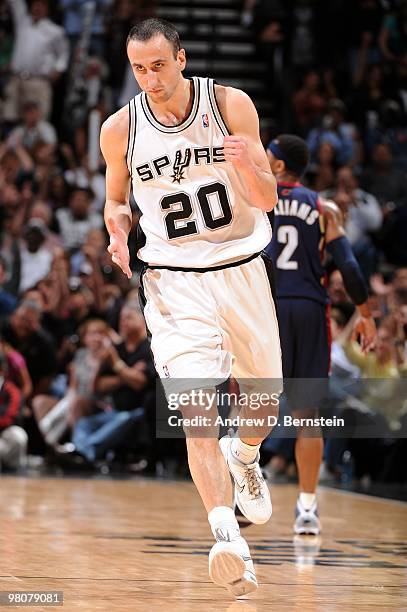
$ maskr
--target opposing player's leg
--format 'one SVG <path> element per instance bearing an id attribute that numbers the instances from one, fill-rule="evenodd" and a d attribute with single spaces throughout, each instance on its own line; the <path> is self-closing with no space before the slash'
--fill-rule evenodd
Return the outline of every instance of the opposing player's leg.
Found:
<path id="1" fill-rule="evenodd" d="M 295 336 L 296 356 L 294 366 L 293 394 L 291 398 L 292 410 L 294 418 L 305 419 L 314 419 L 318 417 L 318 406 L 323 410 L 323 401 L 326 396 L 330 357 L 329 326 L 326 307 L 311 300 L 295 300 L 292 305 L 295 329 Z M 323 440 L 321 428 L 314 424 L 297 427 L 297 437 L 295 447 L 295 452 L 299 481 L 299 494 L 295 510 L 294 530 L 296 534 L 307 535 L 316 535 L 320 533 L 321 527 L 317 506 L 317 487 L 323 452 Z"/>
<path id="2" fill-rule="evenodd" d="M 297 465 L 299 482 L 299 495 L 297 502 L 295 514 L 294 532 L 301 535 L 303 534 L 318 535 L 321 529 L 320 521 L 318 515 L 316 493 L 324 445 L 321 431 L 319 427 L 299 427 L 297 430 L 297 437 L 295 447 L 295 456 Z M 302 418 L 307 417 L 314 418 L 318 415 L 316 410 L 306 412 L 302 410 L 292 414 L 296 418 Z"/>

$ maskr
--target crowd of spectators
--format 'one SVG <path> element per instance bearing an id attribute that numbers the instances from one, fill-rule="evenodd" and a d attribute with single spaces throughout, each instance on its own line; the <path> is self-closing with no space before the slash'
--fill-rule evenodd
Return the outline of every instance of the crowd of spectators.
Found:
<path id="1" fill-rule="evenodd" d="M 4 468 L 19 468 L 27 454 L 41 456 L 51 463 L 92 466 L 122 457 L 138 466 L 151 461 L 160 473 L 163 456 L 173 457 L 175 447 L 183 461 L 182 447 L 154 441 L 154 401 L 155 373 L 138 304 L 138 264 L 135 254 L 137 210 L 134 205 L 134 224 L 130 235 L 131 267 L 136 273 L 130 283 L 110 261 L 102 214 L 105 196 L 103 160 L 90 147 L 89 115 L 96 109 L 102 120 L 138 92 L 124 50 L 127 33 L 136 19 L 153 14 L 155 3 L 150 0 L 31 0 L 0 0 L 0 379 L 5 381 L 0 392 L 0 462 Z M 406 356 L 407 260 L 407 78 L 406 3 L 374 0 L 296 0 L 249 0 L 243 4 L 243 23 L 253 32 L 262 61 L 268 62 L 268 87 L 275 111 L 276 132 L 293 131 L 307 138 L 313 159 L 304 181 L 338 203 L 344 213 L 347 232 L 370 287 L 380 330 L 380 344 L 366 363 L 345 344 L 333 344 L 333 363 L 361 376 L 383 375 L 402 378 Z M 330 271 L 333 327 L 345 330 L 350 311 L 338 271 Z"/>

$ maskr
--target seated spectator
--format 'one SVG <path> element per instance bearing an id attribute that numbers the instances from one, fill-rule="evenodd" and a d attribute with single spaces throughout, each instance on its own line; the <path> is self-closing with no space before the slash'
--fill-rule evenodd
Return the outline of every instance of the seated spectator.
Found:
<path id="1" fill-rule="evenodd" d="M 328 142 L 334 147 L 337 160 L 339 165 L 350 164 L 354 163 L 357 157 L 356 134 L 354 126 L 345 122 L 345 104 L 339 99 L 333 99 L 328 102 L 327 111 L 322 120 L 321 126 L 312 129 L 308 137 L 307 141 L 310 151 L 312 163 L 317 163 L 317 153 L 320 146 L 323 142 Z"/>
<path id="2" fill-rule="evenodd" d="M 155 373 L 149 344 L 146 335 L 144 319 L 136 303 L 128 303 L 121 310 L 119 330 L 123 341 L 116 346 L 112 344 L 106 348 L 102 367 L 95 381 L 95 389 L 100 396 L 104 397 L 109 393 L 112 398 L 112 410 L 81 419 L 77 424 L 72 437 L 76 450 L 92 462 L 103 457 L 108 450 L 114 450 L 129 441 L 146 416 L 146 410 L 151 409 L 151 401 L 154 396 Z"/>
<path id="3" fill-rule="evenodd" d="M 318 150 L 316 163 L 311 165 L 307 173 L 307 176 L 310 180 L 315 191 L 320 192 L 333 188 L 335 184 L 335 174 L 337 167 L 336 153 L 334 147 L 328 142 L 322 142 Z"/>
<path id="4" fill-rule="evenodd" d="M 28 371 L 32 381 L 34 394 L 47 392 L 56 368 L 56 358 L 55 349 L 52 341 L 41 326 L 41 312 L 37 303 L 29 301 L 23 301 L 9 318 L 3 325 L 2 336 L 6 342 L 21 353 L 26 361 Z"/>
<path id="5" fill-rule="evenodd" d="M 40 281 L 46 277 L 50 271 L 52 262 L 52 256 L 50 252 L 44 245 L 46 240 L 47 228 L 41 220 L 37 219 L 31 219 L 25 227 L 24 236 L 24 241 L 21 246 L 20 250 L 21 266 L 19 291 L 21 293 L 34 286 Z"/>
<path id="6" fill-rule="evenodd" d="M 94 389 L 95 377 L 101 365 L 105 350 L 106 343 L 109 339 L 109 329 L 104 321 L 96 319 L 90 319 L 80 328 L 81 347 L 77 349 L 69 369 L 69 384 L 67 394 L 60 400 L 49 395 L 37 395 L 33 401 L 33 409 L 39 428 L 48 444 L 54 446 L 68 428 L 73 429 L 78 421 L 84 417 L 96 412 L 99 404 Z"/>
<path id="7" fill-rule="evenodd" d="M 338 379 L 349 378 L 360 378 L 360 369 L 349 360 L 342 345 L 338 340 L 352 314 L 353 307 L 349 302 L 343 304 L 338 304 L 331 309 L 331 318 L 330 316 L 332 341 L 331 350 L 331 377 Z"/>
<path id="8" fill-rule="evenodd" d="M 22 109 L 22 124 L 14 128 L 11 132 L 8 138 L 8 145 L 14 148 L 19 145 L 23 146 L 30 153 L 38 143 L 43 143 L 48 145 L 55 146 L 57 141 L 57 137 L 55 129 L 49 122 L 43 119 L 39 103 L 33 100 L 25 103 Z"/>
<path id="9" fill-rule="evenodd" d="M 330 300 L 330 303 L 334 306 L 338 304 L 351 303 L 351 301 L 346 291 L 342 276 L 340 270 L 335 270 L 329 275 L 328 288 L 328 292 Z"/>
<path id="10" fill-rule="evenodd" d="M 377 253 L 371 238 L 370 234 L 379 230 L 381 226 L 383 217 L 379 204 L 375 197 L 359 188 L 357 178 L 351 168 L 345 166 L 338 171 L 336 188 L 323 193 L 323 195 L 334 200 L 341 210 L 344 216 L 346 234 L 362 269 L 367 279 L 376 270 L 377 260 Z"/>
<path id="11" fill-rule="evenodd" d="M 33 220 L 40 221 L 45 226 L 46 236 L 43 247 L 51 253 L 62 247 L 62 241 L 59 235 L 51 229 L 52 219 L 52 210 L 43 200 L 35 200 L 29 213 L 29 221 Z"/>
<path id="12" fill-rule="evenodd" d="M 27 368 L 26 362 L 23 356 L 4 341 L 0 335 L 0 355 L 3 355 L 6 363 L 5 374 L 6 379 L 13 383 L 21 392 L 21 398 L 22 402 L 26 402 L 31 396 L 33 388 L 31 378 Z"/>
<path id="13" fill-rule="evenodd" d="M 89 165 L 89 161 L 88 154 L 83 155 L 78 165 L 73 151 L 69 145 L 64 144 L 63 148 L 65 159 L 68 163 L 69 168 L 65 171 L 64 176 L 68 186 L 91 190 L 93 196 L 91 204 L 92 211 L 101 212 L 105 201 L 105 175 L 99 170 L 92 170 Z"/>
<path id="14" fill-rule="evenodd" d="M 57 210 L 56 215 L 60 230 L 61 237 L 63 241 L 64 248 L 73 251 L 77 250 L 83 245 L 90 230 L 96 228 L 101 228 L 103 224 L 103 220 L 100 214 L 90 211 L 92 196 L 91 190 L 76 187 L 72 191 L 69 201 L 69 209 L 62 208 Z"/>
<path id="15" fill-rule="evenodd" d="M 21 405 L 21 395 L 20 391 L 15 384 L 8 379 L 4 354 L 0 354 L 0 469 L 4 467 L 9 469 L 16 470 L 24 466 L 26 461 L 28 437 L 23 428 L 18 425 L 19 421 Z"/>

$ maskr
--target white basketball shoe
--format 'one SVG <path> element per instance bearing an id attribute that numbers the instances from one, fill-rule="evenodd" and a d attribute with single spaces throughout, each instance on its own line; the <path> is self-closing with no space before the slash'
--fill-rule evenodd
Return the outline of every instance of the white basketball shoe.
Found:
<path id="1" fill-rule="evenodd" d="M 272 506 L 269 489 L 260 469 L 259 462 L 259 452 L 254 463 L 247 465 L 238 460 L 233 454 L 231 448 L 233 438 L 226 436 L 219 440 L 220 447 L 228 467 L 235 483 L 235 502 L 242 513 L 247 518 L 254 524 L 264 524 L 269 520 L 272 514 Z"/>
<path id="2" fill-rule="evenodd" d="M 217 535 L 217 541 L 212 548 L 209 555 L 209 575 L 212 581 L 216 584 L 224 587 L 235 597 L 240 597 L 255 591 L 258 587 L 252 559 L 251 558 L 249 548 L 244 538 L 240 536 L 232 540 L 223 539 L 220 529 Z"/>
<path id="3" fill-rule="evenodd" d="M 294 533 L 300 535 L 312 535 L 316 536 L 320 534 L 321 530 L 321 525 L 318 514 L 317 503 L 315 500 L 310 509 L 305 509 L 301 503 L 300 498 L 298 498 L 295 511 Z"/>

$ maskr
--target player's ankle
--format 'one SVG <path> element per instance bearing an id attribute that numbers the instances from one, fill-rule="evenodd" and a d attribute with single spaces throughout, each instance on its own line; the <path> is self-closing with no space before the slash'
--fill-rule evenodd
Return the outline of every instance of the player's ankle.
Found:
<path id="1" fill-rule="evenodd" d="M 255 461 L 261 445 L 249 445 L 244 442 L 237 437 L 232 440 L 231 446 L 231 450 L 233 457 L 242 463 L 248 465 Z"/>
<path id="2" fill-rule="evenodd" d="M 316 495 L 317 494 L 313 493 L 300 492 L 299 497 L 300 502 L 302 506 L 305 510 L 310 510 L 312 506 L 316 500 Z"/>
<path id="3" fill-rule="evenodd" d="M 223 506 L 217 506 L 208 513 L 208 519 L 213 535 L 217 541 L 230 541 L 234 540 L 240 536 L 240 530 L 234 511 L 231 507 Z"/>

